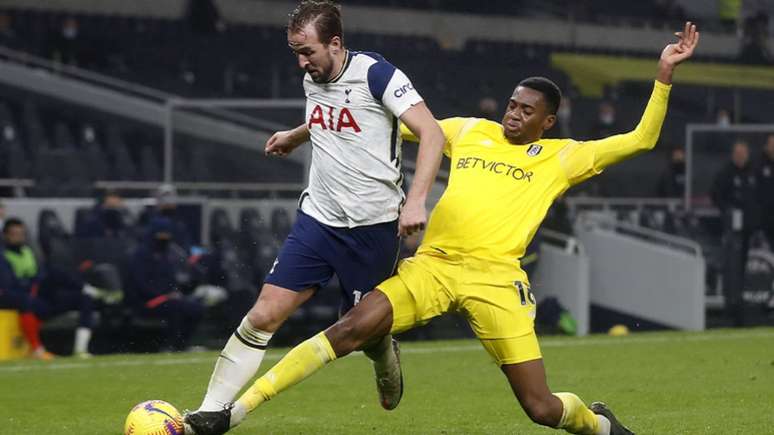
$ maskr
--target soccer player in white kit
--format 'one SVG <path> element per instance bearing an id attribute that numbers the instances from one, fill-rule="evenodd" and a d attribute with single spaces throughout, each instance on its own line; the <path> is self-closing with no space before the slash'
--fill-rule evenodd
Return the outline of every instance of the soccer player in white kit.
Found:
<path id="1" fill-rule="evenodd" d="M 344 47 L 339 7 L 330 1 L 304 1 L 291 13 L 288 28 L 288 43 L 306 73 L 303 82 L 306 99 L 306 123 L 294 129 L 275 133 L 266 144 L 266 154 L 284 156 L 311 138 L 312 158 L 308 186 L 301 195 L 296 221 L 265 281 L 258 299 L 229 340 L 218 358 L 203 402 L 198 410 L 185 416 L 186 434 L 223 433 L 222 420 L 211 418 L 229 408 L 236 395 L 256 374 L 271 336 L 293 312 L 336 274 L 342 286 L 342 313 L 358 303 L 365 293 L 392 274 L 397 260 L 400 235 L 408 235 L 423 229 L 427 219 L 425 201 L 439 167 L 445 138 L 435 119 L 406 75 L 376 53 L 350 51 Z M 387 336 L 363 350 L 373 360 L 380 400 L 384 409 L 394 409 L 399 403 L 403 390 L 397 343 Z M 420 138 L 416 172 L 408 196 L 402 192 L 400 125 L 401 121 Z"/>

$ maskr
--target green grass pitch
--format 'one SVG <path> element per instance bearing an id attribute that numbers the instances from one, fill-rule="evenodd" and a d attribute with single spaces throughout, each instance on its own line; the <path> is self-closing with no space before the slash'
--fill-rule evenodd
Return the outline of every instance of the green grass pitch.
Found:
<path id="1" fill-rule="evenodd" d="M 605 400 L 622 420 L 639 434 L 774 434 L 774 327 L 742 330 L 718 330 L 702 333 L 641 333 L 623 337 L 549 338 L 541 339 L 550 385 L 554 391 L 573 391 L 586 401 Z M 360 354 L 336 362 L 252 413 L 242 426 L 230 432 L 236 434 L 545 434 L 560 432 L 534 426 L 520 409 L 501 373 L 475 340 L 403 343 L 403 363 L 406 385 L 403 401 L 397 410 L 388 413 L 379 407 L 369 362 Z M 121 435 L 125 416 L 134 404 L 149 399 L 165 399 L 181 409 L 197 407 L 207 383 L 216 353 L 105 356 L 83 361 L 63 357 L 51 363 L 17 362 L 0 363 L 0 434 L 15 435 L 28 434 Z M 262 370 L 271 366 L 287 349 L 270 350 Z"/>

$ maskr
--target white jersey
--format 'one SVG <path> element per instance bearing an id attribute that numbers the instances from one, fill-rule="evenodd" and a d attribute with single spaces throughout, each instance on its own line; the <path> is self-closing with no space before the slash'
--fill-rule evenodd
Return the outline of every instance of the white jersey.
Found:
<path id="1" fill-rule="evenodd" d="M 303 81 L 306 98 L 306 123 L 311 135 L 312 155 L 309 182 L 299 201 L 301 210 L 325 225 L 348 228 L 397 220 L 404 195 L 402 191 L 400 117 L 405 111 L 422 100 L 406 75 L 375 53 L 349 51 L 340 74 L 328 83 L 315 83 L 307 73 Z"/>

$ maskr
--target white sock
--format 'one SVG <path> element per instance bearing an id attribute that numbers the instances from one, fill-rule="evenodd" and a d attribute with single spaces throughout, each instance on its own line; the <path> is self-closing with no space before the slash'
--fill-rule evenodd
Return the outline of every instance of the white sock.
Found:
<path id="1" fill-rule="evenodd" d="M 599 414 L 596 416 L 599 422 L 599 429 L 596 435 L 610 435 L 611 425 L 610 421 L 604 416 Z"/>
<path id="2" fill-rule="evenodd" d="M 208 386 L 207 392 L 198 411 L 219 411 L 228 403 L 232 402 L 244 385 L 254 377 L 259 368 L 265 353 L 267 345 L 273 334 L 254 328 L 245 316 L 235 332 L 230 338 L 221 353 L 217 361 Z"/>
<path id="3" fill-rule="evenodd" d="M 237 401 L 231 411 L 230 423 L 229 427 L 233 428 L 238 425 L 244 420 L 248 413 L 244 406 L 238 401 Z"/>
<path id="4" fill-rule="evenodd" d="M 91 339 L 92 331 L 90 328 L 82 327 L 78 327 L 76 330 L 75 335 L 73 353 L 75 355 L 88 353 L 88 349 L 90 340 Z"/>

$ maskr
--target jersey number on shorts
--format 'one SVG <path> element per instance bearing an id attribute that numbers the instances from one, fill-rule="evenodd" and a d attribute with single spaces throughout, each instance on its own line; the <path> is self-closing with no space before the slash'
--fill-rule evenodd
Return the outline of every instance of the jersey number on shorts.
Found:
<path id="1" fill-rule="evenodd" d="M 533 305 L 537 304 L 536 303 L 535 298 L 529 287 L 526 287 L 523 283 L 519 281 L 515 281 L 514 283 L 518 291 L 522 307 L 529 303 Z"/>

